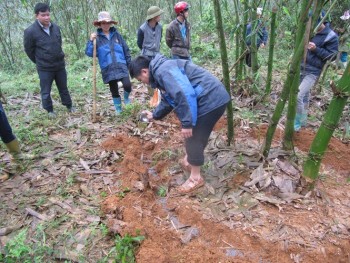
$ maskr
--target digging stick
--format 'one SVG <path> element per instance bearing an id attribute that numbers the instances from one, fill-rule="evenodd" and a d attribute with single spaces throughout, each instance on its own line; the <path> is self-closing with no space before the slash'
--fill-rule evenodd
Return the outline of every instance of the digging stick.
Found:
<path id="1" fill-rule="evenodd" d="M 96 86 L 96 37 L 93 41 L 93 120 L 91 121 L 96 122 L 96 95 L 97 91 Z"/>

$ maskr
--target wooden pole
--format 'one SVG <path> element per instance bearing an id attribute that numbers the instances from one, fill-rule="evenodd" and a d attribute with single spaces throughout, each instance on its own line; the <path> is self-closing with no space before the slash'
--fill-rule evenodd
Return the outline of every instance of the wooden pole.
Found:
<path id="1" fill-rule="evenodd" d="M 96 122 L 96 95 L 97 91 L 96 86 L 96 37 L 93 41 L 93 116 L 92 121 L 95 122 Z"/>

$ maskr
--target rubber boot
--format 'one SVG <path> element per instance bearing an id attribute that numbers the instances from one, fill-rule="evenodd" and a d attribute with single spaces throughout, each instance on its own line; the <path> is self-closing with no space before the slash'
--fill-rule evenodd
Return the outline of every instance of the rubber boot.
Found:
<path id="1" fill-rule="evenodd" d="M 301 114 L 300 123 L 301 127 L 305 127 L 307 124 L 307 117 L 308 113 L 307 112 L 303 112 L 305 113 Z"/>
<path id="2" fill-rule="evenodd" d="M 299 131 L 301 127 L 301 118 L 302 114 L 298 114 L 297 112 L 294 123 L 294 131 Z"/>
<path id="3" fill-rule="evenodd" d="M 121 98 L 122 97 L 117 97 L 119 98 L 113 98 L 113 102 L 115 107 L 116 113 L 118 115 L 120 115 L 122 111 Z"/>
<path id="4" fill-rule="evenodd" d="M 126 105 L 130 104 L 130 99 L 129 98 L 130 92 L 128 92 L 124 91 L 124 104 Z"/>
<path id="5" fill-rule="evenodd" d="M 20 147 L 19 143 L 17 139 L 15 139 L 10 142 L 6 144 L 6 146 L 8 149 L 10 153 L 14 158 L 18 157 L 21 153 Z"/>

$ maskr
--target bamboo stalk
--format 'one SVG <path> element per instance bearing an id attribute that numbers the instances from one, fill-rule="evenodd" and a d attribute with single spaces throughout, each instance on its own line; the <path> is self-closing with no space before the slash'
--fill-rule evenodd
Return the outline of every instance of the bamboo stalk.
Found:
<path id="1" fill-rule="evenodd" d="M 96 84 L 96 50 L 96 39 L 94 39 L 93 42 L 93 116 L 92 121 L 95 122 L 96 122 L 96 95 L 97 91 Z"/>

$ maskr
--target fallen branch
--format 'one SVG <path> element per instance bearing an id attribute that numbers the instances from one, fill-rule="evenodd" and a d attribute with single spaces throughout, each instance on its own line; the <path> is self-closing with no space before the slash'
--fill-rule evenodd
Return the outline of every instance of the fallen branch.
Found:
<path id="1" fill-rule="evenodd" d="M 24 209 L 28 212 L 27 213 L 39 219 L 44 221 L 48 220 L 48 217 L 37 212 L 30 208 L 29 208 Z"/>
<path id="2" fill-rule="evenodd" d="M 240 56 L 232 66 L 229 70 L 229 74 L 237 64 L 244 58 L 248 51 L 248 49 L 246 49 Z M 221 81 L 222 83 L 223 79 L 222 77 L 220 81 Z"/>

